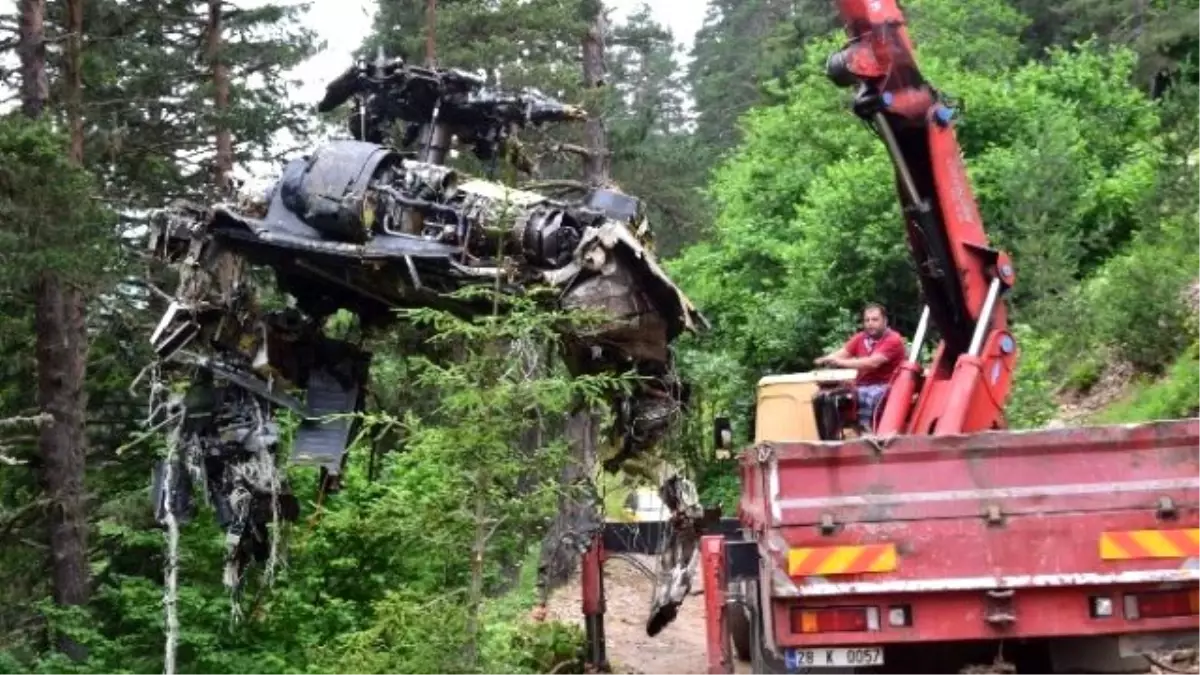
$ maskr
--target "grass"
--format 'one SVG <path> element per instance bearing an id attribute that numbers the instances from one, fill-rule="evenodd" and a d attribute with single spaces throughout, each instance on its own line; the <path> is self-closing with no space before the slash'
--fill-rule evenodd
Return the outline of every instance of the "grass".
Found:
<path id="1" fill-rule="evenodd" d="M 1200 343 L 1194 342 L 1170 367 L 1164 376 L 1158 380 L 1137 382 L 1129 393 L 1095 415 L 1094 421 L 1101 423 L 1128 423 L 1195 416 L 1200 408 Z"/>

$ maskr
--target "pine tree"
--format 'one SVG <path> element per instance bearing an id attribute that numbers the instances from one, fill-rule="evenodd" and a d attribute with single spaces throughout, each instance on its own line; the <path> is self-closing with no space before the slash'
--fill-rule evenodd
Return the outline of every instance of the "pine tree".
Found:
<path id="1" fill-rule="evenodd" d="M 607 115 L 612 153 L 612 173 L 618 185 L 627 186 L 645 200 L 654 235 L 655 250 L 662 256 L 669 256 L 700 237 L 710 217 L 699 188 L 706 180 L 708 164 L 696 159 L 705 157 L 704 149 L 689 129 L 691 119 L 685 107 L 687 90 L 679 60 L 680 48 L 670 31 L 652 19 L 648 6 L 643 6 L 623 23 L 614 27 L 609 50 L 610 77 L 614 91 L 610 97 Z"/>
<path id="2" fill-rule="evenodd" d="M 317 50 L 314 32 L 299 25 L 304 5 L 265 4 L 224 10 L 221 15 L 222 69 L 228 76 L 227 108 L 220 112 L 213 80 L 214 69 L 206 55 L 210 9 L 209 0 L 90 0 L 85 8 L 86 22 L 83 101 L 86 166 L 100 178 L 107 200 L 124 208 L 153 208 L 179 197 L 199 197 L 207 193 L 217 171 L 216 129 L 227 128 L 231 139 L 223 162 L 234 168 L 252 161 L 274 161 L 275 143 L 282 131 L 302 141 L 308 136 L 312 122 L 310 113 L 287 97 L 292 84 L 284 74 Z M 52 74 L 65 69 L 64 54 L 56 49 L 48 54 L 48 66 Z M 63 99 L 65 91 L 57 85 L 50 90 L 51 103 Z M 54 12 L 67 0 L 49 0 Z"/>

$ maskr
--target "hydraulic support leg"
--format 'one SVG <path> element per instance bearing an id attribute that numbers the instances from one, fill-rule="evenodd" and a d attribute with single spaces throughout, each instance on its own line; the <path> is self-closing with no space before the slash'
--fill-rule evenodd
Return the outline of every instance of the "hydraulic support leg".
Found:
<path id="1" fill-rule="evenodd" d="M 605 600 L 604 596 L 603 565 L 605 556 L 602 533 L 598 532 L 582 558 L 581 565 L 582 608 L 585 620 L 586 654 L 585 667 L 587 672 L 610 672 L 610 667 L 607 660 L 604 624 Z"/>
<path id="2" fill-rule="evenodd" d="M 726 589 L 725 536 L 719 534 L 702 536 L 700 544 L 705 610 L 706 652 L 707 672 L 711 674 L 729 674 L 734 672 L 729 636 L 726 602 Z"/>

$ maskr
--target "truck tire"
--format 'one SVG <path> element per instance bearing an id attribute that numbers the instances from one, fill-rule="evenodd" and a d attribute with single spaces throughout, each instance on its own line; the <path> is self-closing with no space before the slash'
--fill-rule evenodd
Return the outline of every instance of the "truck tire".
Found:
<path id="1" fill-rule="evenodd" d="M 756 582 L 742 579 L 728 583 L 726 590 L 727 636 L 728 643 L 732 648 L 732 655 L 738 662 L 747 663 L 752 661 L 753 632 L 751 628 L 752 622 L 758 621 L 757 607 L 759 602 Z"/>
<path id="2" fill-rule="evenodd" d="M 735 657 L 738 661 L 745 662 L 751 661 L 751 635 L 749 611 L 741 606 L 732 606 L 729 610 L 728 621 L 729 635 Z"/>

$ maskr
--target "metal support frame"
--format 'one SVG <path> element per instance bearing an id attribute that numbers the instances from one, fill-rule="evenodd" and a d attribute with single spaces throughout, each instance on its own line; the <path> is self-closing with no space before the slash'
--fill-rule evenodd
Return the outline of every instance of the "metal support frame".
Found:
<path id="1" fill-rule="evenodd" d="M 908 358 L 909 362 L 915 364 L 919 364 L 921 350 L 923 347 L 928 327 L 930 310 L 928 305 L 924 305 L 917 328 L 912 341 Z"/>
<path id="2" fill-rule="evenodd" d="M 728 608 L 726 604 L 726 576 L 725 537 L 719 534 L 702 536 L 700 544 L 702 575 L 704 584 L 706 660 L 707 673 L 727 675 L 734 672 L 729 636 L 728 617 Z"/>
<path id="3" fill-rule="evenodd" d="M 581 562 L 581 606 L 584 617 L 586 646 L 585 659 L 586 672 L 612 672 L 607 656 L 604 617 L 605 611 L 604 566 L 611 554 L 634 553 L 653 555 L 660 553 L 666 522 L 640 522 L 636 523 L 605 523 L 604 527 L 594 535 L 590 546 L 583 554 Z M 700 550 L 707 616 L 726 616 L 724 591 L 728 574 L 725 540 L 741 541 L 740 521 L 734 518 L 722 518 L 706 530 L 712 533 L 701 537 Z M 722 623 L 716 638 L 723 646 L 722 658 L 730 669 L 710 672 L 732 673 L 732 655 L 729 651 L 727 623 Z M 720 541 L 720 553 L 710 553 L 705 541 Z M 735 555 L 742 567 L 757 560 Z M 711 660 L 715 643 L 710 634 L 708 652 Z M 715 596 L 707 589 L 716 589 L 720 600 L 713 600 Z M 709 579 L 715 568 L 716 581 Z"/>

